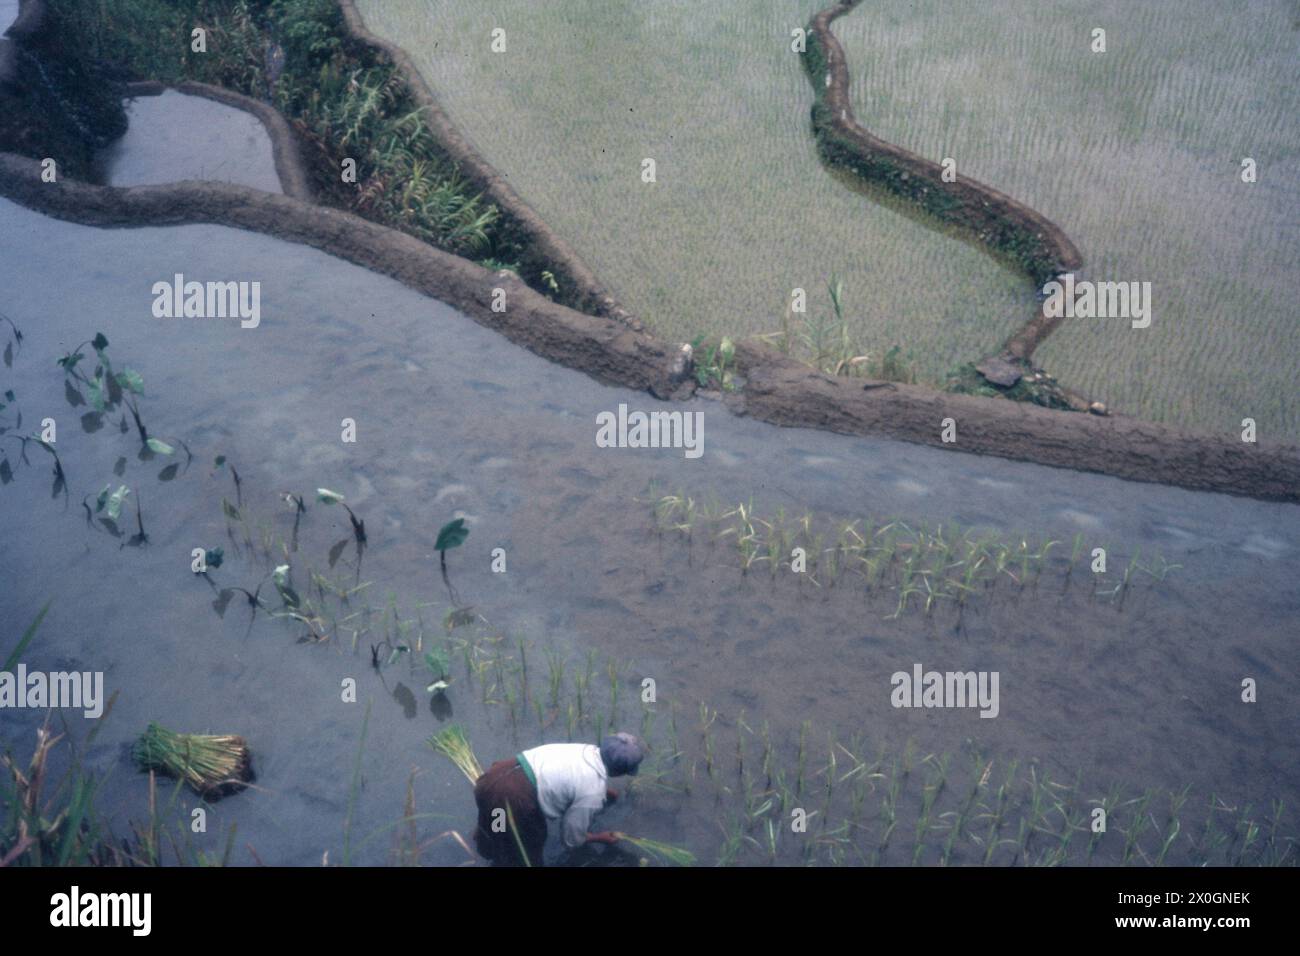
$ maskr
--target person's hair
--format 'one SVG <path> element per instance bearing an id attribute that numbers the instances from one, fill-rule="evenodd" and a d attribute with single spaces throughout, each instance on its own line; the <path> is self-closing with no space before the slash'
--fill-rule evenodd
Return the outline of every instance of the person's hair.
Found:
<path id="1" fill-rule="evenodd" d="M 635 735 L 627 732 L 618 732 L 602 739 L 598 748 L 602 760 L 609 775 L 616 776 L 627 774 L 634 774 L 648 751 L 644 741 Z M 611 765 L 611 759 L 607 754 L 607 750 L 630 745 L 635 748 L 639 756 L 635 762 L 614 761 L 618 766 Z"/>

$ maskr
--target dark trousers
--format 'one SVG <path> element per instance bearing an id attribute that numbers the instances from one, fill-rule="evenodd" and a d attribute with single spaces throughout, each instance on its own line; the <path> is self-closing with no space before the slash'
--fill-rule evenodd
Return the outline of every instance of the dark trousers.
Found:
<path id="1" fill-rule="evenodd" d="M 515 866 L 526 865 L 543 866 L 543 851 L 547 835 L 547 821 L 540 808 L 536 789 L 515 757 L 494 762 L 476 782 L 474 788 L 478 814 L 475 844 L 480 855 L 497 865 Z M 521 848 L 527 859 L 521 858 Z"/>

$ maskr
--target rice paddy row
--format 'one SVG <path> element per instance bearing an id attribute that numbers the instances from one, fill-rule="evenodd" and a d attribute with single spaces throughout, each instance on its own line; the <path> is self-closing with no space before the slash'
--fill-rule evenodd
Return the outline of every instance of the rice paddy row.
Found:
<path id="1" fill-rule="evenodd" d="M 959 754 L 873 751 L 862 737 L 845 741 L 816 731 L 811 721 L 783 732 L 740 715 L 730 720 L 704 703 L 693 707 L 644 699 L 644 675 L 593 650 L 577 655 L 506 635 L 477 613 L 446 614 L 442 629 L 424 627 L 419 612 L 403 615 L 391 599 L 386 608 L 359 607 L 349 613 L 375 622 L 373 631 L 350 629 L 350 643 L 367 634 L 395 644 L 378 665 L 421 671 L 420 649 L 453 663 L 435 668 L 463 707 L 469 694 L 479 710 L 465 732 L 465 750 L 471 754 L 474 739 L 507 737 L 517 747 L 542 739 L 586 741 L 621 727 L 634 727 L 650 745 L 650 757 L 631 786 L 638 809 L 682 821 L 705 815 L 709 827 L 656 833 L 722 865 L 803 864 L 838 865 L 1293 864 L 1295 843 L 1284 828 L 1285 806 L 1232 805 L 1213 795 L 1193 799 L 1188 791 L 1085 789 L 1080 780 L 1057 781 L 1035 762 L 998 763 L 971 749 Z M 1004 576 L 1008 587 L 1034 586 L 1052 549 L 1023 541 L 1011 545 L 950 529 L 911 528 L 898 523 L 845 522 L 822 550 L 822 586 L 831 587 L 831 564 L 849 556 L 869 573 L 892 564 L 896 591 L 911 559 L 915 578 L 935 556 L 994 569 L 971 579 L 992 588 Z M 763 522 L 746 506 L 713 511 L 682 496 L 664 495 L 653 502 L 663 529 L 688 536 L 703 531 L 725 540 L 775 534 L 783 543 L 818 542 L 813 516 Z M 1155 578 L 1171 568 L 1158 559 L 1151 565 L 1130 564 Z M 1119 585 L 1119 600 L 1137 572 L 1132 570 Z M 766 561 L 746 544 L 736 551 Z"/>
<path id="2" fill-rule="evenodd" d="M 359 580 L 363 549 L 354 536 L 355 569 L 337 545 L 324 563 L 334 574 L 355 571 L 351 585 L 310 569 L 303 597 L 283 574 L 265 600 L 255 588 L 250 601 L 307 639 L 359 655 L 368 644 L 375 669 L 399 668 L 434 678 L 428 693 L 452 697 L 468 728 L 465 740 L 524 746 L 542 740 L 590 741 L 616 728 L 637 729 L 651 753 L 628 791 L 646 855 L 675 846 L 719 865 L 980 865 L 1141 864 L 1290 865 L 1296 860 L 1285 804 L 1231 804 L 1216 796 L 1158 789 L 1088 788 L 1081 779 L 1059 780 L 1036 762 L 992 760 L 970 744 L 959 753 L 886 752 L 859 735 L 844 740 L 804 722 L 797 728 L 724 715 L 704 703 L 688 706 L 665 693 L 647 693 L 645 675 L 592 649 L 581 654 L 506 635 L 473 609 L 453 603 L 440 624 L 424 618 L 433 601 L 404 610 L 394 594 L 379 606 L 364 603 L 373 587 Z M 135 828 L 134 843 L 116 843 L 101 822 L 51 829 L 33 861 L 160 862 L 166 839 L 179 863 L 220 863 L 231 854 L 215 855 L 165 835 L 167 812 L 151 800 L 149 824 Z M 235 554 L 254 564 L 302 556 L 295 546 L 304 512 L 290 501 L 279 517 L 258 518 L 239 480 L 236 504 L 224 509 Z M 931 556 L 970 538 L 939 530 L 919 532 L 894 524 L 864 535 L 861 524 L 844 525 L 844 542 L 868 541 L 859 561 L 881 561 L 891 535 L 894 564 L 915 553 Z M 396 831 L 394 862 L 415 863 L 434 842 L 453 841 L 471 858 L 460 831 L 421 832 L 423 820 L 444 814 L 417 812 L 413 790 L 401 819 L 374 830 L 366 841 Z M 11 853 L 22 837 L 12 828 L 28 817 L 32 780 L 9 757 L 0 800 L 13 809 L 0 848 Z M 95 779 L 80 775 L 50 803 L 75 799 L 74 814 L 92 818 Z M 718 513 L 723 539 L 756 533 L 762 527 L 747 506 Z M 680 525 L 686 513 L 670 499 L 663 520 Z M 816 526 L 801 517 L 789 523 L 795 541 Z M 359 849 L 348 837 L 343 862 Z M 223 573 L 244 571 L 223 560 Z M 346 833 L 354 825 L 350 801 Z"/>
<path id="3" fill-rule="evenodd" d="M 689 820 L 704 815 L 711 827 L 670 835 L 698 852 L 709 846 L 718 865 L 806 864 L 825 865 L 1164 865 L 1290 865 L 1295 863 L 1295 841 L 1284 828 L 1285 804 L 1276 800 L 1264 808 L 1229 804 L 1214 795 L 1193 800 L 1189 790 L 1087 790 L 1080 780 L 1054 780 L 1036 761 L 994 761 L 977 752 L 919 754 L 910 744 L 900 755 L 872 749 L 862 736 L 847 740 L 820 734 L 805 720 L 794 737 L 748 721 L 743 713 L 731 720 L 704 704 L 688 709 L 673 703 L 643 701 L 636 673 L 591 651 L 578 659 L 509 639 L 481 621 L 456 641 L 464 666 L 460 675 L 498 715 L 483 711 L 489 736 L 506 731 L 517 745 L 538 739 L 588 740 L 619 726 L 636 726 L 651 749 L 646 764 L 629 786 L 637 811 Z M 464 741 L 467 750 L 477 730 L 470 728 Z M 546 667 L 528 667 L 540 657 Z"/>
<path id="4" fill-rule="evenodd" d="M 876 362 L 897 345 L 921 381 L 941 387 L 955 364 L 993 352 L 1034 309 L 1033 289 L 1017 271 L 961 239 L 916 219 L 911 209 L 852 194 L 819 161 L 807 120 L 812 97 L 790 37 L 822 4 L 821 0 L 730 0 L 705 6 L 673 0 L 635 11 L 599 0 L 574 0 L 561 6 L 490 0 L 362 0 L 357 4 L 369 29 L 406 49 L 457 127 L 647 326 L 664 338 L 687 343 L 697 335 L 746 337 L 779 329 L 795 288 L 806 290 L 810 316 L 831 311 L 824 284 L 832 272 L 843 280 L 843 307 L 852 340 Z M 506 30 L 506 52 L 491 51 L 492 29 Z M 642 160 L 656 161 L 656 182 L 641 181 Z"/>
<path id="5" fill-rule="evenodd" d="M 851 72 L 850 93 L 859 122 L 874 134 L 937 162 L 951 156 L 958 170 L 1027 203 L 1061 225 L 1081 247 L 1090 280 L 1152 281 L 1152 327 L 1132 332 L 1109 321 L 1067 321 L 1042 344 L 1034 357 L 1068 386 L 1122 413 L 1204 430 L 1235 433 L 1248 415 L 1277 440 L 1300 441 L 1300 404 L 1294 400 L 1297 371 L 1295 295 L 1300 283 L 1297 182 L 1287 160 L 1300 145 L 1300 132 L 1290 118 L 1300 111 L 1300 95 L 1294 82 L 1294 19 L 1283 4 L 1253 8 L 1248 19 L 1212 0 L 1175 4 L 1111 5 L 1094 18 L 1066 0 L 1000 0 L 974 8 L 933 0 L 881 0 L 860 6 L 833 24 Z M 1259 166 L 1256 182 L 1242 182 L 1242 162 L 1249 157 Z M 1091 50 L 1093 28 L 1106 29 L 1106 53 Z"/>
<path id="6" fill-rule="evenodd" d="M 652 490 L 649 497 L 655 531 L 677 535 L 689 544 L 699 540 L 710 546 L 724 546 L 726 559 L 735 562 L 742 574 L 793 575 L 797 581 L 819 589 L 858 587 L 871 597 L 888 596 L 894 619 L 911 610 L 922 610 L 927 616 L 943 605 L 961 612 L 969 602 L 990 598 L 999 588 L 1016 594 L 1036 588 L 1047 571 L 1067 590 L 1076 576 L 1089 582 L 1091 597 L 1114 600 L 1119 609 L 1142 577 L 1155 584 L 1180 567 L 1155 554 L 1145 561 L 1136 549 L 1123 564 L 1106 546 L 1098 549 L 1079 532 L 1070 542 L 1027 537 L 1009 538 L 952 523 L 930 526 L 893 519 L 832 520 L 806 512 L 790 516 L 783 508 L 765 516 L 757 514 L 751 501 L 728 507 L 681 493 L 659 494 Z"/>

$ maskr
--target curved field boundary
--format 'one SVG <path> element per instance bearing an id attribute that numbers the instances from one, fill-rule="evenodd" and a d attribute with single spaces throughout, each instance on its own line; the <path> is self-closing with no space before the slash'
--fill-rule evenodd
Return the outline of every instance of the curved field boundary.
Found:
<path id="1" fill-rule="evenodd" d="M 37 160 L 0 152 L 0 195 L 56 218 L 101 227 L 159 226 L 201 222 L 253 230 L 316 248 L 382 274 L 452 306 L 543 357 L 609 382 L 672 399 L 685 399 L 695 390 L 688 364 L 681 350 L 611 318 L 589 315 L 550 301 L 509 272 L 495 273 L 410 236 L 342 211 L 233 184 L 198 182 L 130 188 L 95 186 L 68 180 L 43 184 Z M 817 428 L 846 434 L 873 435 L 1144 481 L 1300 503 L 1300 447 L 1254 445 L 1115 416 L 1107 418 L 1051 411 L 1032 405 L 945 393 L 918 386 L 833 379 L 767 347 L 743 341 L 737 345 L 737 366 L 747 379 L 743 390 L 727 397 L 733 411 L 779 425 Z M 958 443 L 943 445 L 939 431 L 945 417 L 957 422 Z M 491 310 L 494 287 L 507 289 L 507 311 Z"/>
<path id="2" fill-rule="evenodd" d="M 577 254 L 513 189 L 504 178 L 472 147 L 451 122 L 407 53 L 395 45 L 371 33 L 352 0 L 338 0 L 346 30 L 355 41 L 366 45 L 390 61 L 403 77 L 413 99 L 425 110 L 428 127 L 439 144 L 460 167 L 462 175 L 501 209 L 525 237 L 532 248 L 548 261 L 548 266 L 562 283 L 579 290 L 575 305 L 592 314 L 614 318 L 637 330 L 642 328 L 641 322 L 620 305 Z"/>
<path id="3" fill-rule="evenodd" d="M 141 81 L 127 84 L 125 93 L 132 97 L 160 95 L 170 87 L 183 94 L 203 97 L 247 112 L 255 116 L 263 125 L 271 142 L 275 167 L 284 193 L 297 199 L 312 201 L 314 197 L 309 185 L 310 177 L 300 151 L 298 141 L 289 123 L 281 113 L 270 105 L 226 88 L 188 80 L 172 87 L 156 81 Z"/>
<path id="4" fill-rule="evenodd" d="M 55 183 L 41 183 L 39 161 L 0 152 L 0 195 L 53 217 L 97 227 L 134 227 L 208 223 L 251 230 L 316 248 L 376 272 L 391 276 L 409 287 L 447 303 L 522 346 L 550 360 L 585 371 L 602 380 L 642 390 L 666 398 L 676 394 L 689 376 L 683 353 L 613 319 L 585 314 L 550 301 L 510 272 L 495 272 L 436 248 L 406 234 L 343 211 L 316 205 L 296 198 L 226 183 L 189 181 L 175 184 L 122 188 L 92 185 L 65 178 Z M 495 288 L 505 289 L 507 310 L 495 313 L 491 307 Z"/>
<path id="5" fill-rule="evenodd" d="M 1076 271 L 1082 266 L 1081 254 L 1063 230 L 1031 208 L 979 181 L 958 175 L 955 182 L 943 182 L 941 165 L 872 135 L 856 121 L 849 95 L 849 74 L 844 51 L 831 30 L 831 22 L 855 8 L 862 0 L 844 0 L 816 14 L 809 24 L 809 42 L 802 62 L 814 88 L 813 129 L 823 159 L 916 203 L 940 219 L 971 231 L 979 240 L 1016 260 L 1039 287 L 1057 274 Z M 1060 323 L 1039 315 L 1009 339 L 1005 347 L 1013 356 L 1028 360 L 1037 344 Z"/>

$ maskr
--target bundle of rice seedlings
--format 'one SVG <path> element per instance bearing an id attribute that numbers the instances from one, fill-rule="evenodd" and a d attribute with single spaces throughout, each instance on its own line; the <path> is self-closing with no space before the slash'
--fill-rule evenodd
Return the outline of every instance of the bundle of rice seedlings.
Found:
<path id="1" fill-rule="evenodd" d="M 621 840 L 631 844 L 658 861 L 673 866 L 695 866 L 696 858 L 690 851 L 662 842 L 646 838 L 634 837 L 627 834 L 620 834 Z"/>
<path id="2" fill-rule="evenodd" d="M 472 750 L 465 735 L 464 728 L 458 724 L 452 724 L 429 738 L 427 742 L 434 750 L 450 759 L 461 771 L 473 786 L 482 775 L 483 770 Z"/>
<path id="3" fill-rule="evenodd" d="M 185 781 L 204 798 L 213 799 L 242 790 L 245 784 L 253 779 L 250 751 L 244 738 L 234 735 L 178 734 L 152 722 L 133 747 L 133 758 L 142 770 L 154 770 Z"/>

